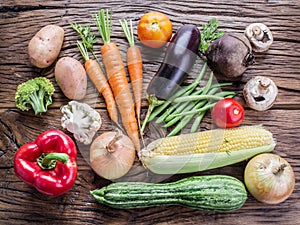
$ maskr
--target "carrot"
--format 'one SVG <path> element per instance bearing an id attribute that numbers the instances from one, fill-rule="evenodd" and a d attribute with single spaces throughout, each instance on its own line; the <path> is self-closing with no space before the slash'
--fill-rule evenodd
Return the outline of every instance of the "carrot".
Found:
<path id="1" fill-rule="evenodd" d="M 99 61 L 96 55 L 95 56 L 94 48 L 94 44 L 97 43 L 97 38 L 96 34 L 93 33 L 92 35 L 91 30 L 89 23 L 88 25 L 80 25 L 76 23 L 70 23 L 71 27 L 79 34 L 82 40 L 82 43 L 87 50 L 88 51 L 92 54 L 97 61 L 98 63 Z"/>
<path id="2" fill-rule="evenodd" d="M 77 44 L 80 51 L 85 61 L 85 69 L 90 79 L 97 89 L 102 95 L 103 96 L 106 103 L 107 109 L 109 116 L 112 120 L 114 122 L 118 125 L 118 113 L 116 103 L 113 96 L 112 91 L 102 70 L 99 64 L 96 60 L 90 59 L 88 55 L 87 50 L 85 46 L 82 42 L 78 41 L 77 40 Z"/>
<path id="3" fill-rule="evenodd" d="M 139 47 L 135 45 L 133 31 L 132 24 L 132 20 L 130 20 L 130 30 L 129 28 L 126 20 L 124 18 L 124 21 L 119 21 L 127 39 L 130 47 L 127 50 L 126 54 L 128 71 L 130 76 L 130 78 L 132 85 L 134 96 L 135 103 L 136 107 L 136 113 L 139 126 L 140 128 L 140 117 L 142 96 L 143 80 L 143 73 L 142 56 Z"/>
<path id="4" fill-rule="evenodd" d="M 111 15 L 108 15 L 108 9 L 105 16 L 104 10 L 100 10 L 98 14 L 95 15 L 95 22 L 101 36 L 103 40 L 104 44 L 101 48 L 101 53 L 103 61 L 104 66 L 107 74 L 108 80 L 113 92 L 115 100 L 119 109 L 123 125 L 127 134 L 133 142 L 137 151 L 141 150 L 140 149 L 140 145 L 138 128 L 134 106 L 133 97 L 126 77 L 126 73 L 125 69 L 120 52 L 116 44 L 110 41 Z"/>

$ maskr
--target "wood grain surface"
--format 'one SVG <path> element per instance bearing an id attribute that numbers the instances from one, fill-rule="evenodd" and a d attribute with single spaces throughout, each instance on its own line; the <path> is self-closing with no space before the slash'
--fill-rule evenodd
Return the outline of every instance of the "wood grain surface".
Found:
<path id="1" fill-rule="evenodd" d="M 223 1 L 215 0 L 209 1 L 185 0 L 144 1 L 140 0 L 130 1 L 79 1 L 75 0 L 49 1 L 4 0 L 0 2 L 0 169 L 0 224 L 157 224 L 161 225 L 174 224 L 200 224 L 215 225 L 270 224 L 293 225 L 300 224 L 300 141 L 299 137 L 300 125 L 300 31 L 300 1 L 263 0 L 245 1 Z M 112 39 L 117 43 L 124 58 L 128 45 L 117 20 L 124 18 L 132 18 L 135 28 L 142 14 L 153 10 L 162 12 L 169 16 L 173 24 L 173 32 L 184 23 L 195 23 L 201 31 L 202 25 L 215 16 L 220 22 L 220 28 L 225 31 L 242 33 L 247 25 L 254 22 L 263 22 L 273 31 L 274 43 L 268 52 L 256 55 L 256 63 L 247 69 L 240 81 L 234 83 L 233 87 L 238 93 L 237 97 L 246 108 L 244 125 L 263 124 L 273 133 L 277 143 L 274 153 L 281 155 L 292 165 L 296 175 L 296 185 L 293 193 L 287 201 L 277 205 L 268 205 L 260 203 L 249 195 L 245 205 L 239 210 L 228 213 L 217 213 L 187 208 L 179 206 L 158 207 L 130 210 L 117 210 L 98 203 L 91 196 L 89 191 L 106 185 L 111 182 L 96 175 L 89 165 L 88 155 L 89 147 L 78 145 L 79 153 L 78 160 L 78 176 L 75 184 L 70 191 L 59 197 L 49 197 L 41 194 L 18 179 L 14 173 L 13 157 L 18 148 L 27 142 L 34 140 L 41 132 L 51 128 L 62 129 L 60 122 L 60 107 L 69 101 L 62 93 L 55 82 L 53 69 L 55 64 L 45 69 L 37 69 L 29 63 L 27 52 L 28 42 L 40 28 L 49 24 L 57 24 L 65 29 L 65 39 L 59 57 L 68 56 L 73 57 L 83 62 L 76 45 L 78 37 L 69 24 L 75 22 L 83 24 L 92 22 L 91 16 L 102 8 L 108 8 L 113 10 L 113 20 Z M 55 85 L 54 102 L 46 113 L 36 117 L 32 111 L 22 112 L 15 107 L 14 96 L 18 84 L 40 75 L 51 79 Z M 242 96 L 242 88 L 246 81 L 257 75 L 267 76 L 274 80 L 279 89 L 279 95 L 273 107 L 266 112 L 258 112 L 247 108 Z M 158 176 L 146 171 L 137 161 L 127 176 L 120 180 L 138 180 L 150 182 L 168 182 L 192 175 L 219 174 L 227 174 L 243 180 L 243 172 L 247 161 L 222 168 L 191 174 L 168 176 Z M 152 50 L 137 42 L 142 50 L 144 61 L 144 91 L 157 70 L 164 56 L 164 49 Z M 108 118 L 104 101 L 89 80 L 87 97 L 83 100 L 98 110 L 104 121 L 100 133 L 114 129 Z M 201 125 L 200 130 L 212 129 L 211 118 L 208 112 Z M 186 82 L 191 82 L 200 67 L 195 67 Z M 147 108 L 147 102 L 144 97 L 142 116 L 144 118 Z M 99 41 L 95 46 L 97 55 L 103 42 Z M 96 32 L 96 28 L 92 23 L 92 29 Z M 152 130 L 148 128 L 147 131 L 150 135 Z"/>

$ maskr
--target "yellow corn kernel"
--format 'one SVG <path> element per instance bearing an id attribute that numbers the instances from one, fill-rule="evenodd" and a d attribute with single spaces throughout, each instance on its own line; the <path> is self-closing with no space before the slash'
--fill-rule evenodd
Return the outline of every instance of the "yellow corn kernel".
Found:
<path id="1" fill-rule="evenodd" d="M 272 134 L 261 126 L 241 126 L 241 127 L 230 129 L 218 129 L 206 131 L 190 134 L 184 134 L 176 136 L 163 138 L 156 140 L 148 145 L 143 151 L 146 152 L 152 156 L 157 155 L 172 155 L 195 154 L 210 152 L 227 152 L 236 151 L 244 149 L 249 149 L 271 144 L 274 142 Z"/>
<path id="2" fill-rule="evenodd" d="M 140 151 L 139 156 L 143 164 L 153 172 L 156 173 L 163 174 L 193 172 L 220 167 L 242 161 L 262 152 L 269 152 L 273 150 L 276 144 L 272 134 L 262 126 L 242 126 L 237 128 L 225 129 L 217 129 L 190 134 L 186 134 L 158 139 L 152 142 L 145 148 Z"/>

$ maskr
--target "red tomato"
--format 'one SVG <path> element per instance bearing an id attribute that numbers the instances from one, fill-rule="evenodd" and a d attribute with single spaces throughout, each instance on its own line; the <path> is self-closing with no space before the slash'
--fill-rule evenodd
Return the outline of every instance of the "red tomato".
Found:
<path id="1" fill-rule="evenodd" d="M 231 98 L 225 98 L 215 103 L 217 104 L 213 107 L 212 114 L 212 118 L 214 122 L 218 127 L 223 128 L 230 128 L 235 127 L 241 124 L 244 118 L 244 109 L 242 105 L 237 101 Z"/>
<path id="2" fill-rule="evenodd" d="M 161 47 L 167 43 L 170 39 L 172 35 L 172 24 L 168 17 L 164 14 L 159 12 L 151 12 L 144 14 L 140 20 L 138 26 L 138 30 L 137 30 L 140 41 L 145 45 L 152 48 L 157 48 Z"/>

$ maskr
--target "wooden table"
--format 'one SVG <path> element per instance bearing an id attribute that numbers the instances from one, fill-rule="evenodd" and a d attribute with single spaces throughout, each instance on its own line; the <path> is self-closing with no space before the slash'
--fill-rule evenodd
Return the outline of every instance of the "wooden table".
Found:
<path id="1" fill-rule="evenodd" d="M 45 1 L 5 0 L 0 2 L 0 82 L 1 86 L 0 99 L 0 224 L 150 224 L 256 224 L 300 224 L 300 186 L 299 182 L 300 170 L 300 141 L 299 137 L 300 121 L 299 105 L 300 99 L 300 68 L 299 64 L 300 50 L 300 2 L 275 0 L 265 1 L 205 1 L 144 1 L 72 1 L 68 0 L 56 1 Z M 257 202 L 250 194 L 246 203 L 240 210 L 229 213 L 216 213 L 175 206 L 128 210 L 118 210 L 99 204 L 90 196 L 89 191 L 111 183 L 93 173 L 87 159 L 89 148 L 80 146 L 78 158 L 78 176 L 75 184 L 70 191 L 59 197 L 48 197 L 39 193 L 33 188 L 20 181 L 14 174 L 13 157 L 18 148 L 25 143 L 33 140 L 43 131 L 53 128 L 62 130 L 60 123 L 60 107 L 69 101 L 61 92 L 54 79 L 54 65 L 46 69 L 38 69 L 29 64 L 27 52 L 28 42 L 39 29 L 48 24 L 57 24 L 65 29 L 65 40 L 59 57 L 68 56 L 73 57 L 83 62 L 76 45 L 78 37 L 69 24 L 73 22 L 84 23 L 92 22 L 90 16 L 102 8 L 111 8 L 113 12 L 113 23 L 112 38 L 119 46 L 124 57 L 128 45 L 118 23 L 119 18 L 132 18 L 135 26 L 143 14 L 151 10 L 159 11 L 168 15 L 172 22 L 174 31 L 185 23 L 194 23 L 201 29 L 202 25 L 215 16 L 220 22 L 220 28 L 227 32 L 235 32 L 242 33 L 247 25 L 254 22 L 263 22 L 273 31 L 274 43 L 268 52 L 256 55 L 256 63 L 245 72 L 241 81 L 234 83 L 235 90 L 239 93 L 237 97 L 246 108 L 244 125 L 264 124 L 275 136 L 277 143 L 274 153 L 281 155 L 293 166 L 296 176 L 295 190 L 288 200 L 278 205 L 267 205 Z M 32 111 L 22 112 L 15 107 L 14 97 L 17 85 L 39 75 L 47 77 L 55 83 L 54 103 L 45 114 L 36 117 Z M 252 110 L 245 106 L 241 90 L 246 81 L 257 75 L 266 76 L 274 80 L 279 89 L 279 96 L 274 106 L 269 111 L 259 112 Z M 163 49 L 154 51 L 143 46 L 138 42 L 142 49 L 144 60 L 144 90 L 157 69 L 164 56 Z M 100 133 L 114 129 L 109 121 L 103 100 L 89 81 L 88 94 L 84 101 L 94 106 L 100 113 L 104 121 Z M 148 173 L 138 164 L 130 171 L 127 177 L 152 182 L 165 182 L 177 180 L 192 174 L 163 177 Z M 231 166 L 193 174 L 193 175 L 216 174 L 228 174 L 242 180 L 246 161 Z M 208 112 L 199 129 L 203 130 L 211 128 L 211 119 Z M 144 98 L 142 117 L 146 114 L 147 102 Z M 100 40 L 95 47 L 98 52 L 102 44 Z M 195 74 L 188 77 L 189 83 Z"/>

